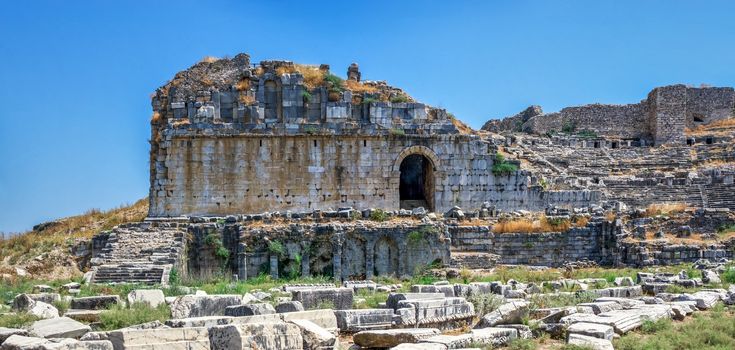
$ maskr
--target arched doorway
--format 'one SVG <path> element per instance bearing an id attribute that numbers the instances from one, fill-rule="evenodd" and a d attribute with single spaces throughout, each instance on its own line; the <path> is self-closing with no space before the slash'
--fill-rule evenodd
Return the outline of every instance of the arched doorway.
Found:
<path id="1" fill-rule="evenodd" d="M 410 209 L 421 207 L 433 212 L 434 195 L 433 197 L 434 182 L 433 164 L 428 158 L 421 154 L 412 154 L 405 157 L 400 164 L 400 183 L 399 187 L 400 199 L 400 209 Z"/>

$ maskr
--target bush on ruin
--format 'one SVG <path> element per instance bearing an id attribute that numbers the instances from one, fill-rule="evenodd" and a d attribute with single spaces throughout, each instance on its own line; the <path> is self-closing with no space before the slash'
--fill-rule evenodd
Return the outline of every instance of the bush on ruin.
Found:
<path id="1" fill-rule="evenodd" d="M 344 80 L 341 78 L 333 74 L 329 73 L 324 76 L 324 79 L 325 85 L 330 92 L 340 92 L 344 91 Z"/>
<path id="2" fill-rule="evenodd" d="M 390 98 L 390 102 L 393 103 L 403 103 L 410 102 L 410 99 L 405 95 L 395 95 Z"/>
<path id="3" fill-rule="evenodd" d="M 156 321 L 164 322 L 170 318 L 171 311 L 168 305 L 162 304 L 155 308 L 151 307 L 147 304 L 143 303 L 136 303 L 127 308 L 119 304 L 112 306 L 106 311 L 100 313 L 100 329 L 108 331 L 113 330 L 149 322 Z"/>
<path id="4" fill-rule="evenodd" d="M 500 153 L 496 153 L 495 158 L 492 169 L 493 174 L 497 176 L 504 175 L 509 175 L 518 170 L 517 166 L 507 161 L 504 156 Z"/>
<path id="5" fill-rule="evenodd" d="M 388 213 L 380 209 L 375 209 L 370 212 L 370 219 L 373 221 L 382 222 L 386 221 L 390 218 L 389 217 Z"/>

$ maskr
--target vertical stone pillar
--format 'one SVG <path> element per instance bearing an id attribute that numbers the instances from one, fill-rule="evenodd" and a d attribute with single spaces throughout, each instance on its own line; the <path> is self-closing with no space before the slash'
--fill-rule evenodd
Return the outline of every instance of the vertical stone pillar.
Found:
<path id="1" fill-rule="evenodd" d="M 371 238 L 366 244 L 366 249 L 365 247 L 366 255 L 366 279 L 370 280 L 370 279 L 374 278 L 374 258 L 375 240 Z"/>
<path id="2" fill-rule="evenodd" d="M 341 266 L 343 242 L 341 236 L 334 240 L 333 245 L 333 256 L 332 260 L 333 266 L 333 274 L 335 281 L 341 281 L 345 278 L 342 275 L 342 266 Z"/>
<path id="3" fill-rule="evenodd" d="M 279 260 L 277 255 L 271 255 L 270 258 L 270 274 L 273 279 L 278 279 L 279 277 L 279 273 L 278 269 L 279 265 Z"/>
<path id="4" fill-rule="evenodd" d="M 301 267 L 301 276 L 304 277 L 310 277 L 310 271 L 309 260 L 310 260 L 309 243 L 307 242 L 302 242 Z"/>
<path id="5" fill-rule="evenodd" d="M 246 246 L 243 242 L 238 245 L 237 256 L 236 266 L 237 265 L 238 276 L 240 280 L 245 280 L 248 278 L 247 265 L 247 259 Z"/>

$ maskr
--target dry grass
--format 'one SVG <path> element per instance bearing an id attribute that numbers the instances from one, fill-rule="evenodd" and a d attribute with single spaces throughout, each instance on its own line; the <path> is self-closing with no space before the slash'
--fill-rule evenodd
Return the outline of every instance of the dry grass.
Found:
<path id="1" fill-rule="evenodd" d="M 31 231 L 0 240 L 0 268 L 18 266 L 26 268 L 29 272 L 35 275 L 44 275 L 57 267 L 59 261 L 67 261 L 71 259 L 69 255 L 69 247 L 76 243 L 78 239 L 88 239 L 98 232 L 109 229 L 122 223 L 140 221 L 146 217 L 148 210 L 148 199 L 142 199 L 129 206 L 122 206 L 118 208 L 103 212 L 97 209 L 92 209 L 81 215 L 61 219 L 51 222 L 44 228 L 39 231 Z M 55 258 L 37 260 L 37 256 L 50 256 Z"/>
<path id="2" fill-rule="evenodd" d="M 255 103 L 255 98 L 252 96 L 244 94 L 241 94 L 238 99 L 239 99 L 239 102 L 245 105 L 251 105 Z"/>
<path id="3" fill-rule="evenodd" d="M 173 122 L 173 126 L 186 125 L 190 125 L 190 121 L 187 117 L 186 119 L 180 119 Z"/>
<path id="4" fill-rule="evenodd" d="M 245 78 L 243 79 L 242 79 L 237 83 L 236 88 L 239 91 L 245 91 L 250 89 L 251 83 L 249 79 Z"/>
<path id="5" fill-rule="evenodd" d="M 453 115 L 451 114 L 447 114 L 450 119 L 453 125 L 458 129 L 460 133 L 465 134 L 476 134 L 476 131 L 458 119 Z"/>
<path id="6" fill-rule="evenodd" d="M 706 133 L 710 132 L 717 129 L 724 129 L 735 128 L 735 118 L 727 118 L 729 119 L 724 119 L 712 122 L 712 123 L 700 125 L 694 128 L 687 128 L 684 132 L 689 135 L 694 135 Z"/>
<path id="7" fill-rule="evenodd" d="M 649 205 L 646 209 L 645 215 L 649 217 L 660 215 L 664 215 L 681 213 L 686 210 L 686 203 L 658 203 Z"/>
<path id="8" fill-rule="evenodd" d="M 291 74 L 296 72 L 300 73 L 303 77 L 305 86 L 310 89 L 320 86 L 324 85 L 324 78 L 326 74 L 326 71 L 322 70 L 317 66 L 306 65 L 300 64 L 295 64 L 291 66 L 282 66 L 277 68 L 276 71 L 277 75 Z"/>
<path id="9" fill-rule="evenodd" d="M 210 63 L 210 64 L 215 62 L 219 60 L 219 58 L 212 56 L 205 56 L 200 60 L 200 64 L 201 62 L 206 63 Z"/>
<path id="10" fill-rule="evenodd" d="M 151 122 L 153 123 L 157 123 L 161 121 L 161 115 L 158 111 L 154 112 L 151 118 Z"/>
<path id="11" fill-rule="evenodd" d="M 569 230 L 571 223 L 568 219 L 549 219 L 545 216 L 541 216 L 540 218 L 535 220 L 527 218 L 514 219 L 512 220 L 499 222 L 492 227 L 493 233 L 533 233 L 556 232 L 563 232 Z"/>
<path id="12" fill-rule="evenodd" d="M 616 213 L 610 211 L 606 213 L 605 214 L 605 219 L 610 222 L 616 220 L 617 218 L 617 217 Z"/>
<path id="13" fill-rule="evenodd" d="M 345 88 L 353 92 L 360 93 L 376 93 L 378 90 L 375 86 L 367 85 L 361 82 L 360 82 L 353 80 L 346 80 L 344 83 Z"/>
<path id="14" fill-rule="evenodd" d="M 574 223 L 574 226 L 579 227 L 583 227 L 587 226 L 589 222 L 589 218 L 584 216 L 580 216 L 582 217 L 578 217 Z"/>

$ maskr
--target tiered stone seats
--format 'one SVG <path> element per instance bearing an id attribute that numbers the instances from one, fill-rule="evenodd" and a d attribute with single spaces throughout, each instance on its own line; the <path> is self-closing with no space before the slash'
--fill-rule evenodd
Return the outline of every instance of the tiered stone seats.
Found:
<path id="1" fill-rule="evenodd" d="M 183 253 L 185 232 L 177 228 L 155 227 L 147 223 L 122 225 L 113 229 L 109 236 L 105 246 L 91 261 L 93 267 L 92 282 L 99 283 L 132 283 L 163 284 L 167 283 L 169 271 L 176 264 Z"/>
<path id="2" fill-rule="evenodd" d="M 728 208 L 731 210 L 735 210 L 735 184 L 728 185 L 724 184 L 712 184 L 705 186 L 705 191 L 707 199 L 707 207 L 712 208 Z"/>

